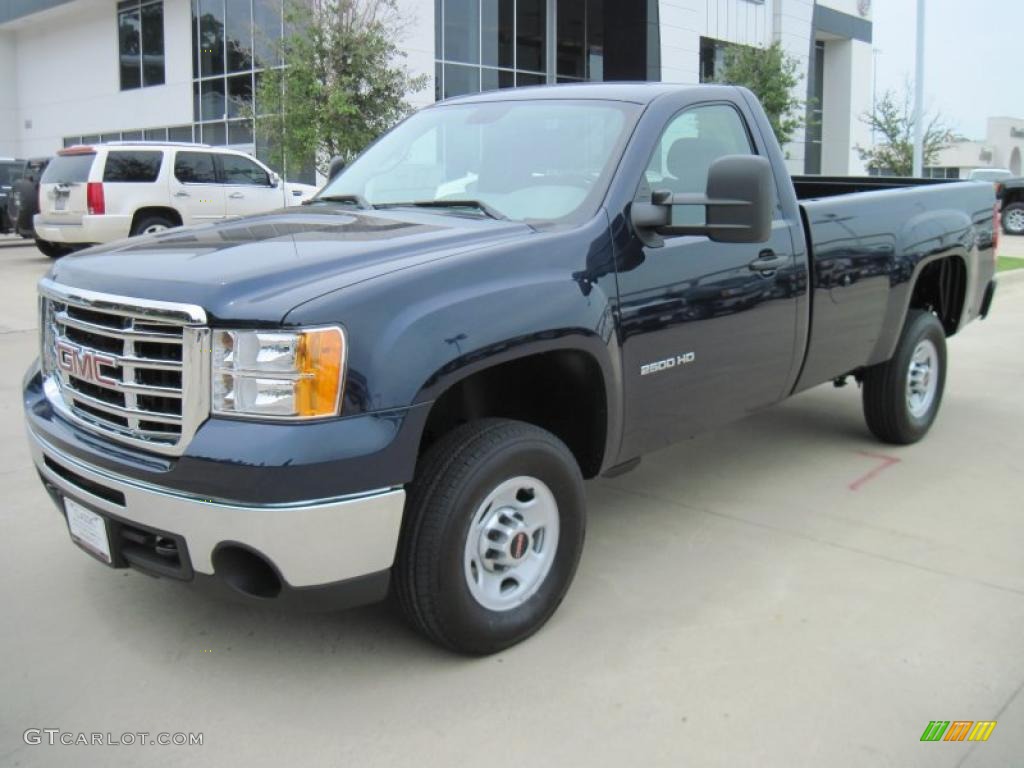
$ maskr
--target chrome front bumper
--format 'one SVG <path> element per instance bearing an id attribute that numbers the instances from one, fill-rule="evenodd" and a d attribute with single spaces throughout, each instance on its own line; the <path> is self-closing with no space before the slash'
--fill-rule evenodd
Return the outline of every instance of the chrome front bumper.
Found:
<path id="1" fill-rule="evenodd" d="M 322 586 L 388 570 L 394 561 L 406 493 L 401 488 L 383 489 L 359 495 L 294 504 L 257 506 L 234 504 L 189 496 L 111 474 L 62 454 L 29 429 L 29 440 L 33 461 L 45 481 L 60 493 L 114 519 L 173 534 L 185 541 L 192 570 L 198 574 L 215 575 L 214 558 L 219 547 L 241 545 L 268 560 L 287 586 L 296 588 Z"/>

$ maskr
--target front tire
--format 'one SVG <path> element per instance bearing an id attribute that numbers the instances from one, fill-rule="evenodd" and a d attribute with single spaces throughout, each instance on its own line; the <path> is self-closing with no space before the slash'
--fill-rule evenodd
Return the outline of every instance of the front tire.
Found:
<path id="1" fill-rule="evenodd" d="M 1024 235 L 1024 203 L 1018 202 L 1005 207 L 1001 213 L 1001 218 L 1004 232 L 1009 235 Z"/>
<path id="2" fill-rule="evenodd" d="M 911 444 L 923 438 L 933 424 L 940 406 L 944 390 L 947 357 L 944 327 L 933 313 L 922 310 L 910 310 L 894 355 L 889 361 L 869 368 L 865 373 L 862 392 L 864 415 L 870 431 L 881 441 L 893 444 Z"/>
<path id="3" fill-rule="evenodd" d="M 72 252 L 71 248 L 48 241 L 36 238 L 35 243 L 38 250 L 46 256 L 52 259 L 57 259 Z"/>
<path id="4" fill-rule="evenodd" d="M 423 457 L 410 491 L 395 568 L 395 588 L 404 613 L 412 625 L 434 642 L 457 652 L 476 655 L 495 653 L 524 640 L 538 630 L 557 609 L 572 582 L 582 549 L 585 531 L 585 504 L 582 476 L 573 455 L 556 436 L 531 424 L 501 419 L 486 419 L 462 425 L 441 438 Z"/>

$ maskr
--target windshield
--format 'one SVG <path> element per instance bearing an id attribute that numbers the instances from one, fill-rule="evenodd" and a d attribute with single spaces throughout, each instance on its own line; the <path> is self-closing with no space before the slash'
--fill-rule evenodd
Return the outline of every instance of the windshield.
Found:
<path id="1" fill-rule="evenodd" d="M 1012 177 L 1012 173 L 1007 170 L 975 170 L 970 173 L 970 180 L 989 181 L 1000 181 Z"/>
<path id="2" fill-rule="evenodd" d="M 517 221 L 554 222 L 592 215 L 598 206 L 639 107 L 617 102 L 536 100 L 475 103 L 435 107 L 418 112 L 379 140 L 321 192 L 318 197 L 349 197 L 375 206 L 434 201 L 477 201 L 497 215 Z M 460 211 L 456 208 L 437 208 L 441 211 Z"/>

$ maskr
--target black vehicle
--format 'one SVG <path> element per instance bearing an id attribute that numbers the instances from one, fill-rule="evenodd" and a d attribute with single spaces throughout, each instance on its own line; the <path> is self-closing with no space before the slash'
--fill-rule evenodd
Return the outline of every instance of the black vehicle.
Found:
<path id="1" fill-rule="evenodd" d="M 35 239 L 33 218 L 39 211 L 39 187 L 42 174 L 49 162 L 49 157 L 30 159 L 26 161 L 20 177 L 13 182 L 6 205 L 7 220 L 11 231 L 27 239 Z"/>
<path id="2" fill-rule="evenodd" d="M 1001 216 L 1003 229 L 1006 234 L 1013 235 L 1024 235 L 1024 177 L 1005 179 L 997 184 L 997 188 L 1001 203 Z"/>
<path id="3" fill-rule="evenodd" d="M 0 234 L 7 234 L 15 230 L 15 220 L 9 216 L 9 207 L 14 185 L 21 177 L 25 166 L 25 161 L 11 158 L 0 158 Z"/>
<path id="4" fill-rule="evenodd" d="M 24 380 L 24 402 L 34 463 L 77 543 L 108 564 L 201 585 L 252 603 L 322 609 L 380 600 L 393 589 L 411 623 L 435 642 L 465 653 L 491 653 L 529 637 L 554 613 L 573 579 L 586 530 L 583 479 L 626 472 L 644 454 L 742 417 L 820 383 L 851 375 L 862 384 L 867 427 L 882 441 L 907 444 L 923 438 L 939 411 L 946 371 L 946 338 L 988 311 L 993 296 L 995 196 L 991 185 L 886 179 L 790 178 L 767 119 L 751 92 L 733 87 L 650 84 L 596 84 L 517 89 L 459 98 L 420 111 L 380 139 L 304 207 L 205 227 L 187 228 L 95 248 L 60 260 L 42 282 L 42 356 Z"/>

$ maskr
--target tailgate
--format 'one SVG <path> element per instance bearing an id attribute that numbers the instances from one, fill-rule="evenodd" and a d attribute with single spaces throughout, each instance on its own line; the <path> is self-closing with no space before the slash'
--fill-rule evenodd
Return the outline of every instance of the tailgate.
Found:
<path id="1" fill-rule="evenodd" d="M 87 184 L 92 166 L 96 158 L 95 152 L 72 151 L 58 154 L 47 167 L 40 182 L 40 216 L 44 223 L 79 224 L 87 211 Z"/>

